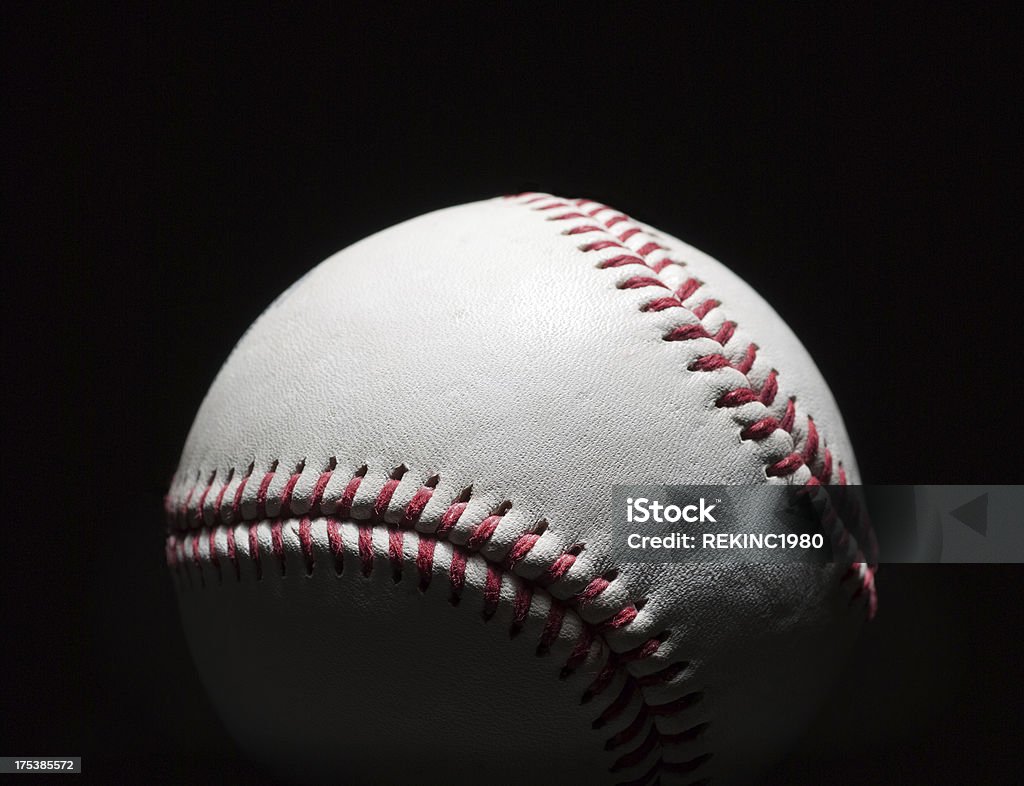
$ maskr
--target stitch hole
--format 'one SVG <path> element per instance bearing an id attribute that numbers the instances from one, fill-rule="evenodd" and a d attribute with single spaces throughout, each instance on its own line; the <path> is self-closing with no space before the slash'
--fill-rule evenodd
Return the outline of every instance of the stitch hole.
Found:
<path id="1" fill-rule="evenodd" d="M 423 486 L 427 488 L 435 489 L 440 481 L 440 474 L 435 474 L 428 478 L 423 482 Z"/>
<path id="2" fill-rule="evenodd" d="M 549 526 L 549 522 L 545 519 L 540 519 L 532 529 L 532 534 L 539 536 L 542 536 L 547 530 Z"/>
<path id="3" fill-rule="evenodd" d="M 504 500 L 492 511 L 492 515 L 501 517 L 505 515 L 512 507 L 513 503 L 508 500 Z"/>
<path id="4" fill-rule="evenodd" d="M 393 470 L 390 474 L 389 479 L 394 480 L 401 480 L 405 474 L 410 470 L 404 463 L 393 469 Z"/>
<path id="5" fill-rule="evenodd" d="M 577 556 L 585 550 L 585 543 L 578 543 L 568 548 L 565 553 L 575 557 Z"/>
<path id="6" fill-rule="evenodd" d="M 465 503 L 469 502 L 472 496 L 473 490 L 472 484 L 463 489 L 457 497 L 455 498 L 454 503 Z"/>
<path id="7" fill-rule="evenodd" d="M 306 458 L 302 458 L 297 464 L 294 470 L 294 474 L 300 474 L 305 471 L 306 462 Z"/>
<path id="8" fill-rule="evenodd" d="M 330 471 L 331 472 L 335 471 L 337 467 L 337 461 L 336 456 L 331 456 L 328 460 L 327 464 L 323 471 L 326 472 Z"/>
<path id="9" fill-rule="evenodd" d="M 613 568 L 609 570 L 602 574 L 601 578 L 608 582 L 611 582 L 618 578 L 620 574 L 618 569 Z"/>
<path id="10" fill-rule="evenodd" d="M 275 458 L 272 462 L 268 471 L 271 473 L 276 473 L 279 465 L 279 460 Z"/>

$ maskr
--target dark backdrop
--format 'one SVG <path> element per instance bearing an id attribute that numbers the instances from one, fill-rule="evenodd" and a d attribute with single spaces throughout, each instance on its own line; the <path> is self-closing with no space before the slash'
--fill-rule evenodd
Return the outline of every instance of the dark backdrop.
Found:
<path id="1" fill-rule="evenodd" d="M 56 4 L 7 5 L 2 13 L 4 77 L 3 462 L 6 507 L 2 553 L 4 649 L 0 754 L 83 755 L 93 775 L 173 781 L 217 772 L 230 781 L 250 777 L 203 694 L 179 630 L 173 593 L 162 562 L 161 500 L 195 409 L 235 340 L 275 295 L 318 260 L 373 231 L 437 207 L 529 188 L 600 199 L 686 240 L 729 264 L 770 301 L 806 343 L 839 399 L 866 480 L 878 483 L 1014 483 L 1020 460 L 1019 202 L 1009 193 L 1019 175 L 1019 109 L 1009 56 L 1013 20 L 1002 13 L 929 6 L 773 13 L 736 6 L 690 6 L 672 16 L 634 5 L 374 5 L 374 10 L 260 11 Z M 1009 772 L 1022 690 L 1013 637 L 1020 635 L 1018 568 L 909 567 L 883 569 L 878 580 L 882 605 L 844 679 L 857 698 L 837 697 L 775 777 L 780 782 L 981 780 Z"/>

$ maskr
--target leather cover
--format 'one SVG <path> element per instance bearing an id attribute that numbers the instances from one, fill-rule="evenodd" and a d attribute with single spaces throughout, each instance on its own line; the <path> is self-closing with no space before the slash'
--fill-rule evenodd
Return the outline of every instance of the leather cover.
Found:
<path id="1" fill-rule="evenodd" d="M 246 750 L 288 780 L 445 782 L 470 776 L 499 782 L 744 782 L 778 758 L 811 715 L 875 597 L 869 567 L 840 520 L 844 560 L 828 565 L 614 564 L 609 550 L 613 483 L 733 484 L 859 482 L 856 461 L 833 397 L 803 346 L 767 303 L 718 261 L 603 204 L 531 194 L 458 206 L 421 216 L 367 238 L 323 262 L 280 296 L 245 334 L 221 370 L 196 417 L 167 499 L 169 560 L 180 588 L 182 616 L 199 671 L 229 729 Z"/>

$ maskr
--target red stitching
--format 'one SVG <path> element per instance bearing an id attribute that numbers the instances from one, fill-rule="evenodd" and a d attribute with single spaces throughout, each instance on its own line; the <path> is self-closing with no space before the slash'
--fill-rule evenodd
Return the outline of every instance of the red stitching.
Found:
<path id="1" fill-rule="evenodd" d="M 641 699 L 637 717 L 608 742 L 608 750 L 630 745 L 649 718 L 668 712 L 676 704 L 649 705 L 640 688 L 669 682 L 687 669 L 687 662 L 672 664 L 638 679 L 625 670 L 627 664 L 653 656 L 667 637 L 666 632 L 629 651 L 617 653 L 610 649 L 604 635 L 632 624 L 644 604 L 643 600 L 623 605 L 603 622 L 589 623 L 580 616 L 581 631 L 559 674 L 564 680 L 584 663 L 595 642 L 607 649 L 607 663 L 580 698 L 584 704 L 609 688 L 617 674 L 624 674 L 622 691 L 593 723 L 597 729 L 625 711 L 639 691 Z M 546 524 L 542 522 L 516 539 L 504 558 L 487 555 L 479 550 L 488 543 L 512 504 L 506 501 L 474 528 L 464 547 L 449 541 L 453 553 L 448 571 L 449 601 L 458 606 L 463 596 L 469 554 L 479 553 L 487 563 L 481 614 L 486 621 L 493 618 L 499 606 L 502 577 L 534 548 Z M 195 518 L 168 512 L 169 532 L 166 551 L 168 566 L 180 571 L 179 551 L 188 544 L 191 560 L 197 569 L 201 586 L 205 586 L 203 560 L 214 564 L 219 583 L 223 581 L 218 561 L 216 534 L 219 526 L 227 532 L 226 555 L 233 565 L 236 581 L 241 581 L 240 561 L 234 542 L 234 530 L 226 516 L 215 510 L 212 525 L 195 524 Z M 377 561 L 373 546 L 373 528 L 383 529 L 389 538 L 386 559 L 399 579 L 406 560 L 402 546 L 403 531 L 398 525 L 384 523 L 383 518 L 399 484 L 400 471 L 396 470 L 384 483 L 374 499 L 370 520 L 357 522 L 356 556 L 362 576 L 370 577 Z M 522 630 L 538 589 L 564 578 L 585 546 L 578 544 L 555 557 L 534 581 L 515 575 L 516 589 L 512 604 L 511 637 Z M 582 591 L 564 602 L 547 593 L 549 609 L 536 649 L 537 656 L 546 655 L 562 632 L 567 608 L 578 609 L 599 597 L 617 577 L 617 570 L 591 579 Z M 468 489 L 442 513 L 441 523 L 433 533 L 417 532 L 420 541 L 414 562 L 420 591 L 427 591 L 434 573 L 433 559 L 437 543 L 447 537 L 468 506 Z M 339 521 L 349 519 L 355 493 L 368 469 L 360 467 L 349 481 L 333 515 L 325 515 L 328 548 L 338 575 L 344 572 L 344 551 Z M 312 535 L 312 519 L 323 513 L 324 472 L 312 493 L 310 511 L 299 519 L 297 531 L 301 556 L 308 575 L 318 567 L 317 546 Z M 262 477 L 263 498 L 248 517 L 248 555 L 259 581 L 264 577 L 257 526 L 266 519 L 267 492 L 273 468 Z M 404 509 L 401 521 L 416 521 L 437 484 L 436 476 L 418 489 Z M 285 576 L 286 557 L 283 539 L 283 517 L 269 519 L 271 541 L 269 550 Z M 643 761 L 652 751 L 646 738 L 624 752 L 612 766 L 613 772 Z M 662 735 L 656 733 L 654 745 L 662 743 Z M 206 554 L 200 547 L 201 541 L 207 544 Z"/>
<path id="2" fill-rule="evenodd" d="M 584 243 L 578 247 L 584 253 L 619 247 L 625 252 L 597 263 L 598 269 L 612 269 L 627 265 L 639 264 L 648 268 L 655 276 L 635 275 L 616 284 L 618 289 L 635 289 L 646 287 L 669 288 L 657 275 L 669 265 L 685 266 L 685 262 L 668 259 L 648 260 L 649 255 L 666 248 L 647 233 L 647 240 L 633 250 L 625 242 L 646 232 L 637 224 L 616 235 L 611 230 L 624 222 L 630 223 L 629 217 L 605 205 L 577 198 L 572 203 L 578 211 L 548 217 L 549 222 L 583 218 L 591 222 L 569 228 L 562 234 L 571 235 L 599 233 L 606 237 Z M 832 453 L 821 439 L 812 417 L 808 416 L 803 447 L 767 465 L 764 470 L 767 477 L 790 477 L 806 466 L 810 473 L 809 486 L 832 482 L 834 472 L 839 485 L 847 484 L 846 470 L 840 461 L 835 467 Z M 756 401 L 768 406 L 773 404 L 778 391 L 777 371 L 772 369 L 759 391 L 750 384 L 723 393 L 715 402 L 716 406 L 729 408 Z M 753 367 L 758 347 L 751 342 L 745 349 L 743 359 L 735 364 L 722 352 L 711 351 L 696 358 L 687 368 L 694 372 L 709 372 L 728 367 L 737 370 L 746 378 Z M 712 339 L 723 348 L 733 339 L 738 324 L 726 319 L 713 337 L 702 324 L 684 324 L 670 329 L 664 336 L 665 341 L 688 341 L 698 339 Z M 795 400 L 789 399 L 783 418 L 766 417 L 741 429 L 741 438 L 757 441 L 766 439 L 779 430 L 792 434 L 795 421 Z M 671 296 L 654 298 L 641 307 L 641 311 L 654 312 L 684 306 L 684 301 L 694 297 L 702 285 L 700 280 L 690 276 Z M 873 562 L 858 574 L 860 583 L 856 596 L 867 595 L 869 616 L 873 616 L 877 601 L 873 589 Z M 561 199 L 545 205 L 546 194 L 530 194 L 521 204 L 532 210 L 549 210 L 567 206 Z M 722 304 L 716 299 L 710 298 L 688 308 L 699 321 Z M 874 535 L 869 526 L 864 528 L 871 554 L 876 554 Z M 601 214 L 610 210 L 614 213 L 602 221 Z"/>
<path id="3" fill-rule="evenodd" d="M 624 712 L 639 693 L 640 707 L 630 724 L 606 741 L 606 750 L 628 746 L 610 768 L 614 771 L 635 767 L 661 746 L 695 740 L 707 729 L 707 722 L 672 734 L 660 732 L 651 719 L 684 711 L 703 697 L 695 691 L 670 702 L 651 704 L 642 689 L 678 678 L 689 665 L 678 661 L 644 677 L 634 677 L 625 665 L 654 655 L 670 634 L 666 631 L 627 652 L 615 653 L 603 636 L 634 622 L 644 601 L 625 604 L 603 622 L 589 623 L 580 618 L 581 632 L 560 673 L 563 679 L 584 663 L 595 641 L 608 649 L 607 663 L 580 697 L 583 704 L 608 689 L 618 674 L 624 677 L 619 693 L 592 724 L 597 730 Z M 177 573 L 188 572 L 184 552 L 190 534 L 190 555 L 204 587 L 203 556 L 212 563 L 219 583 L 223 578 L 217 554 L 216 526 L 226 530 L 225 554 L 240 582 L 241 570 L 232 523 L 248 522 L 249 557 L 259 581 L 264 573 L 257 534 L 258 522 L 266 519 L 269 490 L 278 468 L 276 460 L 262 477 L 250 516 L 243 515 L 242 500 L 255 464 L 250 464 L 235 488 L 228 510 L 222 504 L 236 473 L 231 468 L 215 498 L 205 556 L 199 547 L 207 499 L 217 478 L 212 472 L 195 505 L 191 503 L 201 481 L 197 475 L 177 510 L 167 497 L 166 508 L 170 530 L 165 551 L 168 566 Z M 500 604 L 503 573 L 514 570 L 540 540 L 546 521 L 515 539 L 502 560 L 481 551 L 496 531 L 510 503 L 505 503 L 472 529 L 464 547 L 449 541 L 453 553 L 447 576 L 451 602 L 457 606 L 463 595 L 468 554 L 479 553 L 487 563 L 482 614 L 485 621 L 493 618 Z M 393 472 L 374 498 L 370 521 L 357 523 L 356 554 L 363 577 L 374 571 L 373 526 L 387 530 L 388 560 L 398 581 L 405 563 L 403 531 L 415 528 L 439 481 L 435 476 L 423 484 L 404 507 L 398 524 L 383 524 L 383 520 L 405 471 L 404 465 Z M 636 275 L 618 284 L 618 289 L 669 288 L 657 275 L 669 265 L 686 265 L 673 259 L 647 260 L 648 255 L 667 249 L 651 238 L 632 251 L 624 243 L 645 231 L 634 225 L 617 236 L 607 234 L 611 228 L 631 219 L 617 212 L 600 225 L 585 224 L 569 228 L 563 235 L 605 233 L 605 237 L 578 246 L 583 253 L 621 247 L 624 252 L 596 265 L 603 270 L 641 264 L 655 275 Z M 317 568 L 316 546 L 311 534 L 311 518 L 325 514 L 328 545 L 338 575 L 344 571 L 344 546 L 338 521 L 351 520 L 352 505 L 368 467 L 356 469 L 337 501 L 332 515 L 324 511 L 324 496 L 336 469 L 335 459 L 319 474 L 310 496 L 309 511 L 299 522 L 298 539 L 307 574 Z M 711 351 L 697 357 L 687 368 L 696 373 L 729 367 L 741 372 L 748 384 L 723 393 L 714 403 L 719 407 L 736 407 L 755 401 L 771 406 L 778 392 L 777 372 L 772 368 L 759 390 L 747 378 L 757 357 L 757 344 L 749 343 L 740 362 L 734 364 L 723 352 Z M 803 446 L 764 468 L 769 477 L 789 477 L 805 465 L 811 472 L 810 486 L 830 482 L 834 472 L 840 485 L 847 482 L 844 465 L 835 462 L 810 416 Z M 584 545 L 579 544 L 556 556 L 535 581 L 516 575 L 509 634 L 516 637 L 523 629 L 537 590 L 559 580 L 571 569 Z M 421 592 L 430 587 L 437 541 L 446 539 L 466 510 L 471 490 L 467 489 L 442 513 L 434 533 L 418 532 L 419 544 L 414 562 Z M 544 656 L 560 635 L 567 607 L 576 610 L 599 597 L 618 576 L 615 570 L 591 579 L 574 597 L 562 602 L 549 595 L 550 607 L 536 650 Z M 873 570 L 859 550 L 840 582 L 854 584 L 849 603 L 866 602 L 869 618 L 876 610 Z M 271 553 L 279 562 L 283 576 L 286 567 L 281 519 L 291 515 L 293 494 L 305 465 L 299 464 L 278 495 L 278 517 L 271 522 Z M 665 341 L 713 340 L 722 348 L 733 339 L 737 323 L 725 319 L 713 336 L 700 322 L 678 325 L 664 334 Z M 795 401 L 791 398 L 781 419 L 770 415 L 741 429 L 741 439 L 763 440 L 780 430 L 791 434 L 796 418 Z M 695 296 L 703 283 L 691 276 L 670 295 L 652 299 L 641 309 L 648 312 L 687 307 L 684 302 Z M 691 773 L 712 757 L 707 753 L 684 762 L 666 762 L 660 756 L 643 776 L 629 783 L 648 784 L 661 773 Z M 547 217 L 551 221 L 586 219 L 594 222 L 608 207 L 577 199 L 577 211 Z M 532 195 L 519 203 L 539 212 L 574 206 L 543 195 Z M 688 308 L 698 321 L 722 304 L 710 298 Z M 820 456 L 822 465 L 816 473 L 813 465 Z"/>

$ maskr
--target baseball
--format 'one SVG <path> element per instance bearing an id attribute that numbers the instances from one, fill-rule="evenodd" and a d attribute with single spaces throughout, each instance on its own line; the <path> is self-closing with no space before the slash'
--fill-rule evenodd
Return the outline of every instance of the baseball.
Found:
<path id="1" fill-rule="evenodd" d="M 199 674 L 226 726 L 245 753 L 282 781 L 451 783 L 471 778 L 496 783 L 664 784 L 749 782 L 786 754 L 825 696 L 836 689 L 838 667 L 875 603 L 872 568 L 839 521 L 848 549 L 828 564 L 622 563 L 612 553 L 611 487 L 616 484 L 859 484 L 856 460 L 834 398 L 804 347 L 769 305 L 729 269 L 700 251 L 602 203 L 530 193 L 441 209 L 379 232 L 328 258 L 281 295 L 241 338 L 200 406 L 166 499 L 166 557 L 178 591 L 182 620 Z"/>

